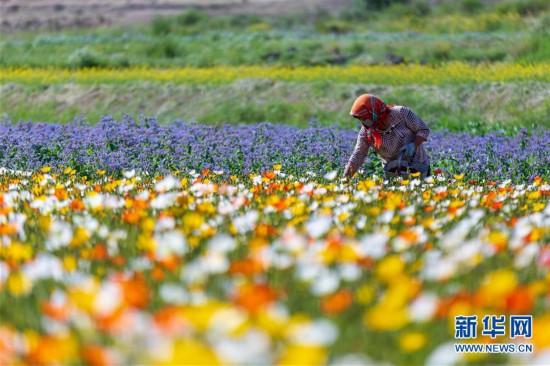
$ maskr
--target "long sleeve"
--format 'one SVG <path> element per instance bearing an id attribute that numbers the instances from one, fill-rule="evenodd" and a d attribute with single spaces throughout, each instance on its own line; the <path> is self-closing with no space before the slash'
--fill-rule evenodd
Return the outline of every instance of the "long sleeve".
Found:
<path id="1" fill-rule="evenodd" d="M 365 127 L 361 127 L 361 129 L 358 134 L 357 141 L 353 152 L 350 158 L 346 167 L 344 175 L 348 176 L 352 176 L 360 168 L 364 161 L 367 155 L 370 145 L 367 139 L 367 130 Z"/>
<path id="2" fill-rule="evenodd" d="M 402 118 L 405 122 L 406 126 L 414 132 L 416 133 L 416 136 L 420 136 L 427 140 L 430 133 L 428 126 L 413 112 L 409 108 L 403 107 L 400 110 L 400 114 Z"/>

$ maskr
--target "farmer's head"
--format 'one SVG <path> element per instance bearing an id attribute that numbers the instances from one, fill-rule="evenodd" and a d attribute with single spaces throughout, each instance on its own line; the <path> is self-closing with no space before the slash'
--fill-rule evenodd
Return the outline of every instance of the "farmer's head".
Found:
<path id="1" fill-rule="evenodd" d="M 389 112 L 389 109 L 387 105 L 374 95 L 368 94 L 363 94 L 357 98 L 352 107 L 350 115 L 357 119 L 366 127 L 378 127 L 380 122 L 384 120 Z"/>

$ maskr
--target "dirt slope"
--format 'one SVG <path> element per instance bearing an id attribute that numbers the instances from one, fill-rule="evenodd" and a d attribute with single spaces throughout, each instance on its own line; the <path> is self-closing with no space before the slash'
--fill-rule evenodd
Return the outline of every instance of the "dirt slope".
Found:
<path id="1" fill-rule="evenodd" d="M 213 15 L 246 13 L 267 16 L 278 14 L 308 11 L 313 11 L 318 7 L 332 11 L 336 11 L 353 4 L 353 0 L 0 0 L 0 31 L 4 33 L 19 31 L 60 30 L 66 28 L 78 28 L 120 25 L 128 25 L 133 23 L 150 21 L 155 15 L 172 15 L 192 6 L 202 9 Z"/>

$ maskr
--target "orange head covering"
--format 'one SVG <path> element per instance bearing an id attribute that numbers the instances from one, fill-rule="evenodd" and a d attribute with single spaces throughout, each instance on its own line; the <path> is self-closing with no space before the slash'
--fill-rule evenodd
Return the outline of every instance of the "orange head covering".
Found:
<path id="1" fill-rule="evenodd" d="M 373 121 L 373 127 L 367 127 L 369 132 L 368 136 L 369 142 L 374 144 L 379 149 L 381 145 L 381 136 L 379 132 L 379 128 L 382 122 L 386 119 L 390 112 L 390 109 L 395 105 L 387 105 L 374 95 L 368 94 L 363 94 L 357 98 L 352 107 L 350 115 L 360 119 L 367 118 Z"/>

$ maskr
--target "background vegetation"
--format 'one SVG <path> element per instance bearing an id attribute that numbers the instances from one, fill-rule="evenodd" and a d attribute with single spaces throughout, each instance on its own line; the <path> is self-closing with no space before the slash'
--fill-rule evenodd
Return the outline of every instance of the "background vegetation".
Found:
<path id="1" fill-rule="evenodd" d="M 150 23 L 130 27 L 71 30 L 54 33 L 23 33 L 2 37 L 0 44 L 0 69 L 57 67 L 70 69 L 103 68 L 123 69 L 141 66 L 164 68 L 256 65 L 273 67 L 356 66 L 407 64 L 439 65 L 456 61 L 474 64 L 499 63 L 530 65 L 548 63 L 550 59 L 550 2 L 541 0 L 494 1 L 466 0 L 432 4 L 422 1 L 357 0 L 355 7 L 333 14 L 319 9 L 316 13 L 266 17 L 243 15 L 213 17 L 194 8 L 172 17 L 157 17 Z M 395 87 L 384 82 L 284 82 L 276 80 L 251 78 L 223 85 L 190 85 L 176 82 L 159 84 L 137 80 L 105 84 L 101 82 L 84 84 L 70 81 L 62 85 L 43 83 L 30 85 L 11 81 L 1 81 L 0 113 L 15 119 L 30 119 L 41 121 L 69 121 L 81 115 L 93 122 L 103 115 L 112 114 L 118 118 L 125 114 L 156 116 L 163 123 L 174 119 L 197 120 L 207 123 L 225 122 L 244 123 L 263 121 L 304 125 L 313 117 L 324 124 L 352 124 L 346 112 L 357 93 L 371 92 L 390 102 L 409 106 L 426 120 L 434 119 L 434 126 L 460 130 L 471 124 L 516 131 L 520 127 L 548 126 L 550 114 L 548 82 L 528 80 L 507 82 L 460 83 L 440 86 L 412 85 Z"/>

